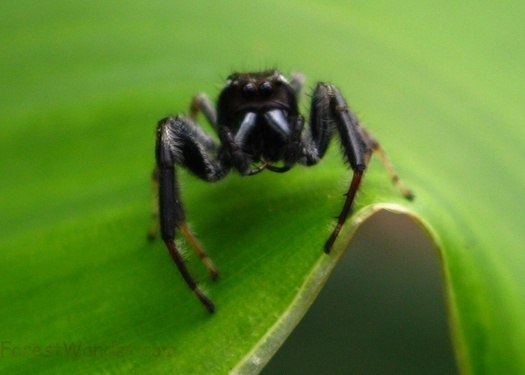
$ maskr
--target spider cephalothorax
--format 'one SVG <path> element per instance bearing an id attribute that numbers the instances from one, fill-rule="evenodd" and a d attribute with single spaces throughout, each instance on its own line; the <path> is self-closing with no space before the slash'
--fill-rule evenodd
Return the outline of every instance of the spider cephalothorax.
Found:
<path id="1" fill-rule="evenodd" d="M 154 238 L 157 218 L 160 219 L 161 236 L 183 277 L 193 291 L 210 312 L 214 312 L 215 306 L 200 290 L 188 271 L 174 242 L 176 227 L 180 230 L 200 256 L 214 279 L 219 275 L 216 268 L 186 225 L 185 214 L 180 198 L 176 175 L 176 166 L 182 166 L 205 181 L 213 182 L 222 179 L 232 168 L 242 175 L 252 175 L 267 170 L 275 172 L 285 172 L 297 164 L 310 166 L 319 162 L 326 152 L 333 133 L 338 132 L 345 162 L 354 170 L 343 208 L 334 229 L 323 250 L 329 252 L 351 210 L 354 199 L 372 152 L 378 153 L 391 177 L 406 198 L 413 199 L 412 193 L 401 184 L 392 166 L 378 143 L 361 125 L 336 87 L 327 83 L 318 83 L 313 91 L 308 125 L 305 129 L 305 119 L 298 111 L 298 99 L 304 79 L 300 73 L 294 73 L 289 80 L 276 69 L 252 73 L 235 73 L 229 76 L 219 96 L 216 107 L 205 94 L 198 95 L 191 101 L 189 117 L 180 115 L 163 119 L 158 123 L 156 141 L 156 165 L 153 175 L 153 180 L 156 187 L 155 202 L 155 219 L 149 236 Z M 221 139 L 219 144 L 196 123 L 196 117 L 201 111 Z"/>

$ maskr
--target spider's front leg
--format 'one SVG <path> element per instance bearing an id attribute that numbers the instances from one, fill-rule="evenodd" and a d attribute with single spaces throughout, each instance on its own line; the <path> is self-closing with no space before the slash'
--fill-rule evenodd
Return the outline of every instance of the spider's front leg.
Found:
<path id="1" fill-rule="evenodd" d="M 324 245 L 324 252 L 329 253 L 340 231 L 350 212 L 364 173 L 373 151 L 378 152 L 392 180 L 398 187 L 407 199 L 412 199 L 413 195 L 399 180 L 392 165 L 377 141 L 361 126 L 357 117 L 351 110 L 338 90 L 332 84 L 319 83 L 313 93 L 310 118 L 310 131 L 305 141 L 306 153 L 306 165 L 316 164 L 325 154 L 335 127 L 338 131 L 344 156 L 353 171 L 353 176 L 346 195 L 346 199 L 334 230 Z"/>
<path id="2" fill-rule="evenodd" d="M 225 176 L 228 170 L 225 166 L 216 159 L 217 145 L 208 135 L 191 120 L 181 116 L 163 119 L 158 123 L 156 139 L 156 169 L 154 173 L 158 179 L 158 213 L 160 221 L 161 236 L 169 252 L 176 264 L 181 274 L 190 288 L 210 312 L 214 312 L 214 305 L 200 290 L 185 265 L 184 261 L 175 244 L 175 226 L 179 229 L 188 240 L 207 267 L 213 279 L 217 279 L 218 273 L 212 262 L 191 232 L 186 224 L 185 213 L 181 200 L 176 175 L 176 165 L 181 165 L 200 178 L 207 181 L 216 181 Z"/>
<path id="3" fill-rule="evenodd" d="M 329 253 L 345 221 L 349 214 L 356 194 L 359 187 L 371 153 L 360 133 L 358 120 L 348 107 L 343 97 L 333 85 L 323 83 L 319 83 L 314 91 L 312 98 L 309 133 L 305 142 L 306 165 L 316 164 L 324 155 L 327 149 L 334 130 L 334 123 L 338 131 L 345 159 L 350 165 L 353 171 L 353 177 L 346 195 L 346 199 L 335 228 L 324 246 L 324 252 Z"/>

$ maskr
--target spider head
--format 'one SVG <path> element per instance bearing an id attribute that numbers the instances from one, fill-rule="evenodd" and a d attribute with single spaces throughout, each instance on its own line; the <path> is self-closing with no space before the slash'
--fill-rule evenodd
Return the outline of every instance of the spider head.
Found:
<path id="1" fill-rule="evenodd" d="M 273 70 L 268 70 L 263 72 L 251 73 L 235 73 L 229 76 L 225 86 L 219 96 L 217 107 L 217 116 L 219 131 L 219 136 L 226 146 L 235 168 L 243 174 L 248 173 L 250 164 L 259 161 L 275 162 L 283 159 L 292 144 L 292 139 L 297 132 L 294 128 L 298 114 L 296 94 L 289 82 L 280 72 Z"/>
<path id="2" fill-rule="evenodd" d="M 240 123 L 247 113 L 262 114 L 271 110 L 279 109 L 287 116 L 298 114 L 297 101 L 295 94 L 288 81 L 279 71 L 273 70 L 267 70 L 262 72 L 250 73 L 234 73 L 227 78 L 226 84 L 221 93 L 218 100 L 218 119 L 219 125 L 223 125 L 235 129 L 235 124 L 240 125 Z"/>

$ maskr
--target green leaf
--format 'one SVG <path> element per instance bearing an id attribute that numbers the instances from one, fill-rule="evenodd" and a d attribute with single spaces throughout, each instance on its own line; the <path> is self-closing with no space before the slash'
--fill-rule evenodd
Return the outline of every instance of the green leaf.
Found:
<path id="1" fill-rule="evenodd" d="M 524 373 L 525 361 L 520 352 L 525 345 L 525 291 L 521 276 L 524 270 L 522 194 L 525 178 L 519 162 L 525 161 L 522 98 L 524 55 L 521 18 L 524 5 L 466 1 L 461 3 L 374 2 L 194 2 L 190 4 L 129 2 L 124 5 L 105 2 L 73 3 L 58 0 L 44 3 L 23 1 L 6 5 L 1 13 L 0 74 L 1 137 L 0 292 L 0 371 L 7 373 L 99 373 L 103 372 L 198 373 L 254 372 L 260 370 L 307 309 L 362 220 L 381 208 L 408 214 L 429 234 L 441 257 L 452 336 L 460 370 L 464 373 Z M 351 219 L 329 257 L 321 249 L 339 211 L 350 176 L 334 146 L 321 164 L 312 168 L 298 167 L 284 175 L 265 173 L 246 179 L 233 174 L 217 184 L 207 184 L 183 172 L 181 184 L 190 223 L 220 270 L 221 280 L 212 283 L 202 265 L 181 239 L 190 269 L 217 306 L 217 314 L 209 315 L 186 287 L 161 242 L 148 243 L 145 238 L 150 218 L 149 177 L 153 163 L 154 124 L 160 117 L 186 110 L 190 97 L 201 90 L 216 96 L 221 80 L 233 70 L 266 68 L 276 63 L 284 73 L 297 68 L 307 75 L 310 88 L 318 80 L 336 83 L 371 132 L 379 138 L 407 184 L 417 193 L 413 204 L 402 198 L 377 160 L 372 161 Z"/>

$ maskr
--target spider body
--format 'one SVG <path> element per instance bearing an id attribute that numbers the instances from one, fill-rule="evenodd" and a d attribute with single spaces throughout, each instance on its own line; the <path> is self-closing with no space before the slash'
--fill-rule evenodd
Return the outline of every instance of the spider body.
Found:
<path id="1" fill-rule="evenodd" d="M 155 189 L 154 222 L 150 231 L 150 238 L 154 237 L 158 219 L 160 223 L 161 236 L 178 268 L 190 288 L 210 312 L 214 312 L 215 306 L 200 290 L 187 269 L 174 242 L 176 227 L 180 230 L 204 262 L 213 278 L 219 276 L 216 268 L 187 226 L 176 177 L 176 170 L 180 165 L 205 181 L 212 182 L 220 180 L 232 169 L 244 176 L 254 175 L 263 171 L 285 172 L 297 164 L 310 166 L 318 163 L 325 154 L 333 134 L 338 132 L 344 160 L 353 169 L 353 176 L 346 195 L 346 199 L 336 225 L 324 248 L 325 252 L 329 252 L 351 210 L 354 199 L 372 152 L 378 153 L 391 177 L 406 198 L 411 199 L 413 194 L 401 184 L 392 166 L 378 143 L 361 125 L 336 87 L 326 83 L 318 83 L 313 91 L 310 109 L 309 126 L 305 127 L 305 119 L 299 112 L 298 99 L 304 80 L 302 74 L 294 73 L 289 80 L 276 69 L 252 73 L 235 73 L 229 76 L 215 106 L 205 94 L 197 95 L 191 102 L 189 116 L 180 115 L 160 120 L 157 127 L 156 144 L 156 165 L 153 175 Z M 219 143 L 202 130 L 195 120 L 201 112 L 219 135 Z"/>

